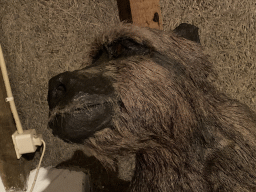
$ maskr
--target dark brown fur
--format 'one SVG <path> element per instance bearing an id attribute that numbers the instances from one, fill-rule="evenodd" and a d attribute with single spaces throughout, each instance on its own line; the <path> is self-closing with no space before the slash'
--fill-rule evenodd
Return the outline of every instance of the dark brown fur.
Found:
<path id="1" fill-rule="evenodd" d="M 92 61 L 96 58 L 98 51 L 104 45 L 109 45 L 122 37 L 132 39 L 150 50 L 153 54 L 147 55 L 136 55 L 101 61 L 105 65 L 101 69 L 103 76 L 111 80 L 117 97 L 112 100 L 114 112 L 112 119 L 113 129 L 107 128 L 95 133 L 93 137 L 86 139 L 84 144 L 89 147 L 97 159 L 105 166 L 116 170 L 115 158 L 131 154 L 136 154 L 136 164 L 133 178 L 129 190 L 139 192 L 155 191 L 164 192 L 172 191 L 177 192 L 181 191 L 194 192 L 221 191 L 226 192 L 235 191 L 239 192 L 256 191 L 256 115 L 246 106 L 218 92 L 211 84 L 208 79 L 214 76 L 212 67 L 199 44 L 179 37 L 172 33 L 166 33 L 159 31 L 123 24 L 107 32 L 93 43 L 90 57 Z M 78 73 L 96 75 L 100 72 L 96 70 L 83 69 Z M 122 108 L 116 104 L 119 98 L 122 102 Z M 118 54 L 118 48 L 116 48 L 114 54 Z"/>

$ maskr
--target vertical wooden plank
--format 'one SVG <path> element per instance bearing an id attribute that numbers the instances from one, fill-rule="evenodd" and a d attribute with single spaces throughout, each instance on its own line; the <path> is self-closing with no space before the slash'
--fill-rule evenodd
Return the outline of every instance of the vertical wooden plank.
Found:
<path id="1" fill-rule="evenodd" d="M 139 26 L 159 29 L 163 30 L 161 12 L 159 4 L 159 0 L 127 0 L 121 1 L 123 0 L 117 0 L 118 7 L 120 20 L 123 21 L 125 20 Z"/>
<path id="2" fill-rule="evenodd" d="M 128 0 L 117 0 L 118 9 L 119 11 L 119 15 L 120 21 L 125 21 L 129 23 L 132 23 L 132 17 L 131 12 L 130 1 Z"/>
<path id="3" fill-rule="evenodd" d="M 159 1 L 160 0 L 130 0 L 130 4 L 132 17 L 133 23 L 140 26 L 154 28 L 158 29 L 162 29 L 162 17 L 160 12 Z"/>
<path id="4" fill-rule="evenodd" d="M 12 140 L 12 135 L 16 130 L 15 123 L 11 112 L 9 103 L 5 102 L 6 95 L 5 86 L 3 80 L 2 73 L 0 73 L 0 175 L 6 190 L 14 189 L 16 191 L 20 190 L 24 190 L 26 186 L 26 179 L 28 172 L 28 168 L 25 172 L 26 160 L 22 159 L 18 160 L 17 159 L 14 147 Z"/>

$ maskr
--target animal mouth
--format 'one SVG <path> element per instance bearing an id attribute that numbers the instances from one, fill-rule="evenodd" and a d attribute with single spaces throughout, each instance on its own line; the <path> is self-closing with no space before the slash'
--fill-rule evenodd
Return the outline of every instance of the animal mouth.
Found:
<path id="1" fill-rule="evenodd" d="M 97 131 L 109 126 L 111 122 L 112 113 L 111 102 L 104 101 L 98 102 L 85 103 L 81 104 L 81 103 L 74 106 L 67 106 L 66 108 L 58 110 L 58 109 L 54 110 L 50 112 L 50 116 L 48 124 L 49 124 L 49 128 L 53 130 L 52 134 L 62 139 L 67 142 L 76 142 L 78 143 L 91 136 Z"/>
<path id="2" fill-rule="evenodd" d="M 89 104 L 75 108 L 76 109 L 72 110 L 72 112 L 79 113 L 79 112 L 83 112 L 94 109 L 98 109 L 106 105 L 108 105 L 108 102 L 102 102 L 104 103 Z"/>

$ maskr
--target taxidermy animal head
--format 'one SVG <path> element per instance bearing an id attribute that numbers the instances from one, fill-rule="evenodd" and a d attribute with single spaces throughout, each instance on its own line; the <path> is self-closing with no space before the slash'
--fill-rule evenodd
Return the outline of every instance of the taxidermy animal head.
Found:
<path id="1" fill-rule="evenodd" d="M 104 164 L 114 169 L 116 157 L 128 154 L 136 154 L 136 165 L 134 174 L 129 191 L 251 191 L 256 190 L 256 122 L 255 114 L 242 104 L 219 93 L 208 79 L 215 76 L 211 64 L 203 53 L 198 36 L 198 28 L 186 24 L 169 33 L 153 29 L 141 28 L 127 24 L 121 24 L 116 27 L 108 30 L 93 42 L 88 56 L 90 61 L 85 67 L 75 71 L 62 73 L 52 78 L 49 83 L 48 99 L 50 111 L 49 125 L 55 135 L 68 142 L 82 144 L 90 148 L 95 156 Z"/>

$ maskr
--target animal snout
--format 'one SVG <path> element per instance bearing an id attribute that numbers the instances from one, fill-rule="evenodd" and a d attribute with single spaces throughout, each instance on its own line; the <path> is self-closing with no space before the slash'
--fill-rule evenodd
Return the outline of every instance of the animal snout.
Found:
<path id="1" fill-rule="evenodd" d="M 71 94 L 72 90 L 74 92 L 72 84 L 75 84 L 75 81 L 73 77 L 72 72 L 65 72 L 63 73 L 58 75 L 50 79 L 49 83 L 48 96 L 48 101 L 50 109 L 55 107 L 59 101 L 66 99 L 67 99 L 66 97 Z M 72 81 L 73 78 L 73 83 Z"/>
<path id="2" fill-rule="evenodd" d="M 86 74 L 82 75 L 77 72 L 79 71 L 75 71 L 71 72 L 65 72 L 54 77 L 49 81 L 48 98 L 48 102 L 50 110 L 57 106 L 61 108 L 70 103 L 74 101 L 78 97 L 82 96 L 90 101 L 87 101 L 93 103 L 97 101 L 91 101 L 92 100 L 98 100 L 96 99 L 92 99 L 92 97 L 100 98 L 109 95 L 113 93 L 113 88 L 110 81 L 102 76 L 92 77 L 87 76 Z M 102 101 L 98 101 L 98 102 L 102 103 Z"/>

